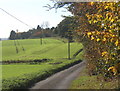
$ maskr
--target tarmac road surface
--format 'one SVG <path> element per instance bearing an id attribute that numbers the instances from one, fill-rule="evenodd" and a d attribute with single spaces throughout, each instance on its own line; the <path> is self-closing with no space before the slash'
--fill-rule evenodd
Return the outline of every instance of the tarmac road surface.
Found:
<path id="1" fill-rule="evenodd" d="M 34 85 L 33 87 L 29 88 L 29 91 L 33 91 L 33 89 L 69 89 L 70 86 L 72 81 L 76 79 L 79 75 L 81 71 L 85 66 L 85 61 L 82 62 L 73 66 L 69 68 L 59 72 L 51 76 L 46 79 L 39 82 L 35 84 Z"/>

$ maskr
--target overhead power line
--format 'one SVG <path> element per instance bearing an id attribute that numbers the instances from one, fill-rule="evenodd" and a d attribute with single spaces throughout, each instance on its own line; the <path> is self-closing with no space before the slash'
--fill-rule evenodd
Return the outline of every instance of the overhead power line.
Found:
<path id="1" fill-rule="evenodd" d="M 0 8 L 1 10 L 13 18 L 17 20 L 23 24 L 31 28 L 34 28 L 32 27 L 21 20 L 11 14 L 4 10 L 5 9 Z"/>

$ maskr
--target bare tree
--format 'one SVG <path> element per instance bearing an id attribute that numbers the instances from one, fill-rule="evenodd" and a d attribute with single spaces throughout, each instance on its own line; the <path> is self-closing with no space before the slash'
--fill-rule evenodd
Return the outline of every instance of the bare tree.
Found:
<path id="1" fill-rule="evenodd" d="M 41 32 L 40 43 L 42 46 L 43 42 L 43 34 L 44 32 L 43 31 L 44 29 L 49 27 L 49 23 L 50 22 L 46 21 L 42 23 L 40 27 L 42 28 Z"/>

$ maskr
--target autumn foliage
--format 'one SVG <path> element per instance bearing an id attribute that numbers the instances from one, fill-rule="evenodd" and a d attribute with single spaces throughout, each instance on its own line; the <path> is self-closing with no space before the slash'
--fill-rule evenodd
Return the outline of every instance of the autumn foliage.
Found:
<path id="1" fill-rule="evenodd" d="M 115 68 L 115 64 L 116 65 L 120 63 L 120 27 L 119 29 L 120 23 L 120 2 L 78 2 L 71 2 L 67 3 L 59 3 L 57 4 L 57 8 L 61 7 L 62 6 L 67 5 L 67 9 L 71 12 L 76 20 L 76 22 L 78 25 L 78 26 L 74 31 L 76 32 L 75 36 L 83 43 L 85 52 L 85 58 L 87 61 L 87 66 L 91 75 L 94 74 L 101 74 L 105 77 L 109 77 L 109 71 L 112 70 L 113 72 L 112 76 L 116 75 L 116 73 L 120 68 Z"/>
<path id="2" fill-rule="evenodd" d="M 56 8 L 60 8 L 66 5 L 67 9 L 73 14 L 74 18 L 76 21 L 77 27 L 73 30 L 75 33 L 75 37 L 77 37 L 77 40 L 81 41 L 83 43 L 84 47 L 85 55 L 85 59 L 87 62 L 87 66 L 89 70 L 89 74 L 92 75 L 101 74 L 105 77 L 108 77 L 116 75 L 119 75 L 115 73 L 119 73 L 120 69 L 120 67 L 115 65 L 118 65 L 120 62 L 120 23 L 120 2 L 111 2 L 107 1 L 109 2 L 57 2 L 54 6 Z M 111 75 L 110 74 L 109 72 L 110 70 L 114 73 Z"/>
<path id="3" fill-rule="evenodd" d="M 105 76 L 107 76 L 109 70 L 107 70 L 111 67 L 115 67 L 113 66 L 117 64 L 120 62 L 120 27 L 119 29 L 120 23 L 120 6 L 119 8 L 120 2 L 89 2 L 87 3 L 74 3 L 73 6 L 75 8 L 71 9 L 70 9 L 74 15 L 74 16 L 78 18 L 78 22 L 81 24 L 76 31 L 78 35 L 83 35 L 83 37 L 87 39 L 85 40 L 84 39 L 84 44 L 86 52 L 86 60 L 88 61 L 88 65 L 90 72 L 90 73 L 95 74 L 101 73 Z M 87 42 L 87 46 L 85 42 L 85 41 Z M 119 68 L 118 68 L 115 70 L 119 70 Z M 115 72 L 113 72 L 114 74 L 115 76 Z M 115 71 L 114 69 L 113 71 Z"/>

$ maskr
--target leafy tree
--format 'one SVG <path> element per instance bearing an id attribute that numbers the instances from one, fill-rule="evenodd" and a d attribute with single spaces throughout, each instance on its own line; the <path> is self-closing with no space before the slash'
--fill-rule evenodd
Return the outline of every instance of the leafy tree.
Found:
<path id="1" fill-rule="evenodd" d="M 78 26 L 78 24 L 76 22 L 74 17 L 65 17 L 65 19 L 60 22 L 57 26 L 54 32 L 60 36 L 63 37 L 67 38 L 71 36 L 71 40 L 72 38 L 72 34 L 75 32 L 71 30 L 75 30 L 76 26 Z"/>
<path id="2" fill-rule="evenodd" d="M 119 16 L 118 16 L 120 12 L 119 11 L 120 2 L 85 2 L 87 3 L 80 2 L 82 3 L 57 2 L 56 4 L 55 2 L 54 8 L 60 8 L 66 5 L 67 5 L 68 12 L 69 11 L 77 18 L 76 22 L 81 25 L 77 27 L 75 31 L 78 38 L 79 40 L 80 36 L 84 37 L 80 39 L 84 40 L 82 41 L 85 48 L 85 57 L 88 63 L 88 65 L 87 65 L 90 70 L 90 73 L 94 74 L 99 73 L 103 74 L 104 77 L 109 76 L 107 75 L 109 67 L 116 64 L 116 63 L 120 62 L 119 55 L 120 55 L 118 51 L 120 50 L 120 34 L 119 27 L 120 25 Z"/>

